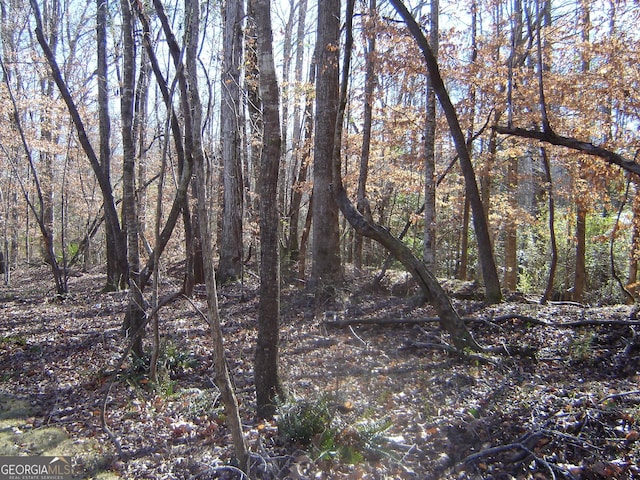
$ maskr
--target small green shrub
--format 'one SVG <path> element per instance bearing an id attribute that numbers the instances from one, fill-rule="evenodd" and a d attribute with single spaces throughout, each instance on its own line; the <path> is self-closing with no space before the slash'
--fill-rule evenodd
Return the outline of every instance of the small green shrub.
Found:
<path id="1" fill-rule="evenodd" d="M 22 347 L 26 346 L 27 342 L 25 337 L 21 335 L 12 335 L 8 336 L 0 336 L 0 344 L 13 345 L 19 346 Z"/>
<path id="2" fill-rule="evenodd" d="M 294 443 L 298 443 L 304 446 L 310 445 L 313 438 L 329 429 L 332 420 L 332 416 L 326 399 L 320 399 L 314 402 L 302 401 L 296 402 L 292 404 L 286 404 L 281 407 L 281 415 L 278 422 L 278 430 L 280 435 L 288 441 Z"/>
<path id="3" fill-rule="evenodd" d="M 583 332 L 580 332 L 573 338 L 569 347 L 570 356 L 573 360 L 582 361 L 587 360 L 592 354 L 593 346 L 593 342 L 595 338 L 595 333 L 591 331 L 587 331 Z"/>
<path id="4" fill-rule="evenodd" d="M 158 362 L 159 361 L 160 366 L 170 372 L 176 372 L 194 367 L 196 363 L 195 359 L 191 356 L 190 352 L 180 349 L 180 347 L 173 342 L 169 340 L 161 343 Z"/>
<path id="5" fill-rule="evenodd" d="M 336 458 L 343 462 L 351 464 L 359 463 L 367 459 L 378 459 L 383 456 L 388 456 L 383 447 L 384 443 L 384 434 L 392 426 L 388 419 L 377 420 L 371 419 L 366 419 L 359 421 L 348 421 L 332 408 L 333 403 L 324 397 L 314 401 L 300 401 L 280 407 L 281 415 L 278 422 L 279 435 L 288 442 L 296 443 L 309 448 L 314 457 L 318 459 L 332 459 Z"/>

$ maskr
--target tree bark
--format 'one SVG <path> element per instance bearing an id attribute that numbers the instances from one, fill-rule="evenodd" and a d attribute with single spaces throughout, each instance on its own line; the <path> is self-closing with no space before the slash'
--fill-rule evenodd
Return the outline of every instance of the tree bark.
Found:
<path id="1" fill-rule="evenodd" d="M 259 80 L 264 126 L 259 185 L 260 201 L 260 293 L 258 309 L 258 333 L 254 365 L 254 374 L 257 404 L 257 414 L 259 418 L 271 418 L 276 412 L 276 401 L 283 393 L 278 370 L 280 303 L 279 221 L 278 204 L 275 200 L 278 189 L 278 176 L 282 142 L 280 129 L 279 94 L 273 55 L 271 21 L 271 0 L 250 0 L 254 12 L 256 24 Z"/>
<path id="2" fill-rule="evenodd" d="M 223 187 L 224 195 L 222 221 L 222 232 L 220 240 L 220 259 L 218 271 L 218 280 L 223 283 L 236 279 L 241 276 L 243 249 L 243 188 L 240 126 L 238 122 L 241 117 L 240 75 L 242 58 L 242 38 L 243 0 L 225 0 L 225 10 L 223 44 L 221 119 L 222 160 L 223 164 Z"/>
<path id="3" fill-rule="evenodd" d="M 427 268 L 433 271 L 436 264 L 435 256 L 436 234 L 436 180 L 435 176 L 436 160 L 435 148 L 437 119 L 436 114 L 436 97 L 431 74 L 427 74 L 427 98 L 424 141 L 425 155 L 424 161 L 425 175 L 425 185 L 424 189 L 425 199 L 424 219 L 425 223 L 423 239 L 423 257 Z M 439 46 L 439 0 L 430 0 L 429 30 L 429 45 L 434 57 L 437 61 Z"/>
<path id="4" fill-rule="evenodd" d="M 123 51 L 122 64 L 121 97 L 121 117 L 123 160 L 123 200 L 122 204 L 123 220 L 126 230 L 129 271 L 128 281 L 129 291 L 128 305 L 124 324 L 125 330 L 134 335 L 132 353 L 138 357 L 142 357 L 144 353 L 143 346 L 143 333 L 138 331 L 143 328 L 145 318 L 145 309 L 142 293 L 143 287 L 140 282 L 139 227 L 135 189 L 135 137 L 133 128 L 134 118 L 134 92 L 136 83 L 135 70 L 134 19 L 130 0 L 121 0 Z"/>
<path id="5" fill-rule="evenodd" d="M 236 458 L 241 468 L 247 473 L 249 456 L 245 439 L 243 434 L 237 399 L 231 379 L 224 350 L 223 336 L 218 305 L 213 257 L 211 227 L 207 197 L 205 159 L 202 141 L 202 107 L 198 91 L 197 58 L 200 18 L 200 5 L 198 0 L 185 0 L 185 15 L 188 26 L 185 30 L 185 51 L 186 77 L 188 86 L 187 99 L 191 114 L 191 130 L 186 133 L 191 139 L 189 143 L 192 147 L 192 154 L 198 186 L 197 190 L 198 198 L 197 202 L 200 238 L 203 256 L 203 266 L 207 296 L 207 315 L 212 335 L 216 385 L 220 391 L 226 414 L 226 422 L 231 433 Z"/>
<path id="6" fill-rule="evenodd" d="M 310 154 L 308 146 L 310 141 L 313 124 L 311 119 L 313 107 L 310 95 L 306 94 L 304 110 L 301 106 L 301 97 L 300 88 L 295 88 L 294 96 L 292 154 L 293 174 L 295 178 L 292 182 L 289 207 L 288 211 L 289 223 L 287 251 L 291 267 L 299 260 L 299 237 L 300 209 L 302 198 L 302 185 L 307 180 L 308 160 Z M 302 86 L 303 76 L 303 62 L 304 58 L 307 5 L 307 0 L 298 1 L 298 13 L 296 39 L 295 67 L 295 80 L 297 85 Z M 309 83 L 313 84 L 315 80 L 315 56 L 311 61 L 309 73 Z"/>
<path id="7" fill-rule="evenodd" d="M 339 75 L 340 25 L 341 0 L 326 0 L 318 4 L 317 41 L 317 57 L 315 131 L 313 175 L 313 203 L 312 284 L 316 291 L 318 303 L 333 299 L 336 285 L 342 282 L 342 271 L 340 255 L 340 243 L 338 213 L 338 207 L 330 189 L 334 181 L 331 160 L 335 145 L 336 116 L 338 109 Z"/>
<path id="8" fill-rule="evenodd" d="M 109 106 L 109 95 L 107 49 L 107 30 L 108 0 L 97 0 L 96 10 L 97 20 L 96 28 L 97 36 L 97 62 L 99 134 L 99 162 L 102 166 L 103 174 L 110 180 L 111 150 L 110 146 L 111 132 Z M 107 228 L 105 234 L 107 276 L 105 290 L 116 290 L 121 287 L 122 278 L 117 266 L 117 242 L 113 235 L 112 230 Z"/>
<path id="9" fill-rule="evenodd" d="M 54 255 L 56 251 L 56 235 L 54 223 L 54 193 L 53 186 L 55 182 L 53 166 L 56 160 L 56 156 L 52 147 L 58 142 L 58 134 L 53 134 L 59 130 L 54 123 L 54 118 L 49 107 L 45 107 L 42 112 L 41 131 L 41 139 L 44 147 L 40 149 L 40 156 L 42 167 L 40 178 L 43 202 L 41 215 L 47 234 L 43 240 L 42 251 L 45 262 L 50 263 L 50 255 L 48 249 L 51 248 Z M 44 23 L 47 29 L 48 43 L 53 53 L 56 54 L 59 38 L 59 25 L 61 16 L 60 9 L 60 4 L 58 0 L 44 3 Z M 41 82 L 41 93 L 50 102 L 54 102 L 54 90 L 55 84 L 48 74 Z"/>
<path id="10" fill-rule="evenodd" d="M 553 192 L 553 187 L 550 164 L 546 150 L 543 148 L 540 149 L 544 170 L 547 187 L 549 215 L 548 221 L 551 251 L 551 256 L 546 288 L 540 302 L 544 305 L 552 296 L 558 259 L 558 252 L 555 228 L 555 206 Z"/>
<path id="11" fill-rule="evenodd" d="M 357 210 L 367 218 L 372 219 L 370 203 L 367 198 L 366 187 L 368 176 L 370 154 L 371 136 L 373 113 L 373 96 L 376 83 L 375 66 L 376 38 L 377 0 L 369 0 L 369 12 L 370 20 L 367 26 L 367 44 L 365 62 L 365 87 L 364 96 L 365 100 L 363 117 L 362 140 L 357 192 Z M 363 263 L 363 236 L 357 233 L 354 238 L 353 257 L 354 269 L 361 270 Z"/>
<path id="12" fill-rule="evenodd" d="M 262 108 L 259 87 L 259 73 L 257 53 L 257 43 L 254 13 L 250 1 L 247 6 L 246 24 L 244 32 L 245 50 L 244 73 L 246 96 L 246 106 L 249 119 L 249 137 L 245 140 L 246 146 L 246 160 L 243 173 L 245 189 L 246 207 L 249 211 L 249 215 L 257 220 L 257 213 L 260 207 L 258 203 L 259 177 L 263 127 Z"/>

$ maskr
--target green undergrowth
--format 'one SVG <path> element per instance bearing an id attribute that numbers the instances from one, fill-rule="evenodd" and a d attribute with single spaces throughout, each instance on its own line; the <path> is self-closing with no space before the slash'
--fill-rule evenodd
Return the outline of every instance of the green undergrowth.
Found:
<path id="1" fill-rule="evenodd" d="M 390 455 L 385 449 L 385 434 L 392 425 L 388 419 L 372 419 L 365 414 L 358 416 L 352 411 L 352 406 L 349 402 L 343 403 L 336 402 L 332 397 L 322 397 L 312 400 L 295 400 L 279 406 L 278 431 L 281 438 L 286 442 L 305 448 L 317 460 L 338 460 L 352 465 L 368 460 L 376 460 Z"/>

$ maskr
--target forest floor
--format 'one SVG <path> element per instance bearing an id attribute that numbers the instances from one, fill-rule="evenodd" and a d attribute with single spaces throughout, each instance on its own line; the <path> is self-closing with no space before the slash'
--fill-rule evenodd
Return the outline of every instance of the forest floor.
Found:
<path id="1" fill-rule="evenodd" d="M 376 290 L 367 285 L 371 278 L 353 278 L 340 293 L 336 313 L 313 307 L 312 296 L 297 288 L 285 288 L 282 300 L 281 373 L 293 400 L 280 407 L 281 415 L 272 422 L 255 421 L 252 364 L 256 330 L 257 285 L 251 275 L 245 285 L 235 284 L 220 288 L 220 304 L 229 365 L 235 380 L 246 438 L 251 452 L 251 478 L 328 479 L 480 479 L 573 478 L 577 479 L 640 478 L 640 343 L 630 306 L 541 305 L 519 296 L 494 307 L 473 299 L 454 299 L 454 306 L 465 316 L 476 339 L 485 346 L 517 345 L 535 348 L 536 355 L 531 357 L 455 355 L 446 349 L 447 336 L 433 319 L 436 314 L 429 305 L 416 305 L 411 290 L 395 296 L 389 278 Z M 210 333 L 198 310 L 206 308 L 204 296 L 180 300 L 162 309 L 159 318 L 162 345 L 159 381 L 151 381 L 140 366 L 129 363 L 114 371 L 125 345 L 120 329 L 127 300 L 126 292 L 100 293 L 105 278 L 95 271 L 70 277 L 70 295 L 62 301 L 52 298 L 48 271 L 44 267 L 15 272 L 10 286 L 0 288 L 0 455 L 71 455 L 81 478 L 174 479 L 241 478 L 233 467 L 233 452 L 213 377 Z M 177 290 L 180 280 L 167 277 L 162 290 Z M 102 427 L 103 414 L 113 438 Z M 121 445 L 119 457 L 113 437 Z"/>

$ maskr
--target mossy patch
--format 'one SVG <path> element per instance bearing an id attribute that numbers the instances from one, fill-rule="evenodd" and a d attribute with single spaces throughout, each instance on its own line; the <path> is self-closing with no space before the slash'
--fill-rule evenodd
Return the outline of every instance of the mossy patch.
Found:
<path id="1" fill-rule="evenodd" d="M 96 439 L 78 440 L 71 439 L 64 429 L 53 426 L 33 429 L 26 420 L 34 415 L 35 411 L 28 401 L 17 397 L 5 394 L 0 394 L 0 456 L 27 455 L 58 456 L 70 456 L 79 475 L 75 478 L 88 478 L 106 480 L 121 478 L 112 472 L 104 471 L 109 465 L 108 453 Z"/>

